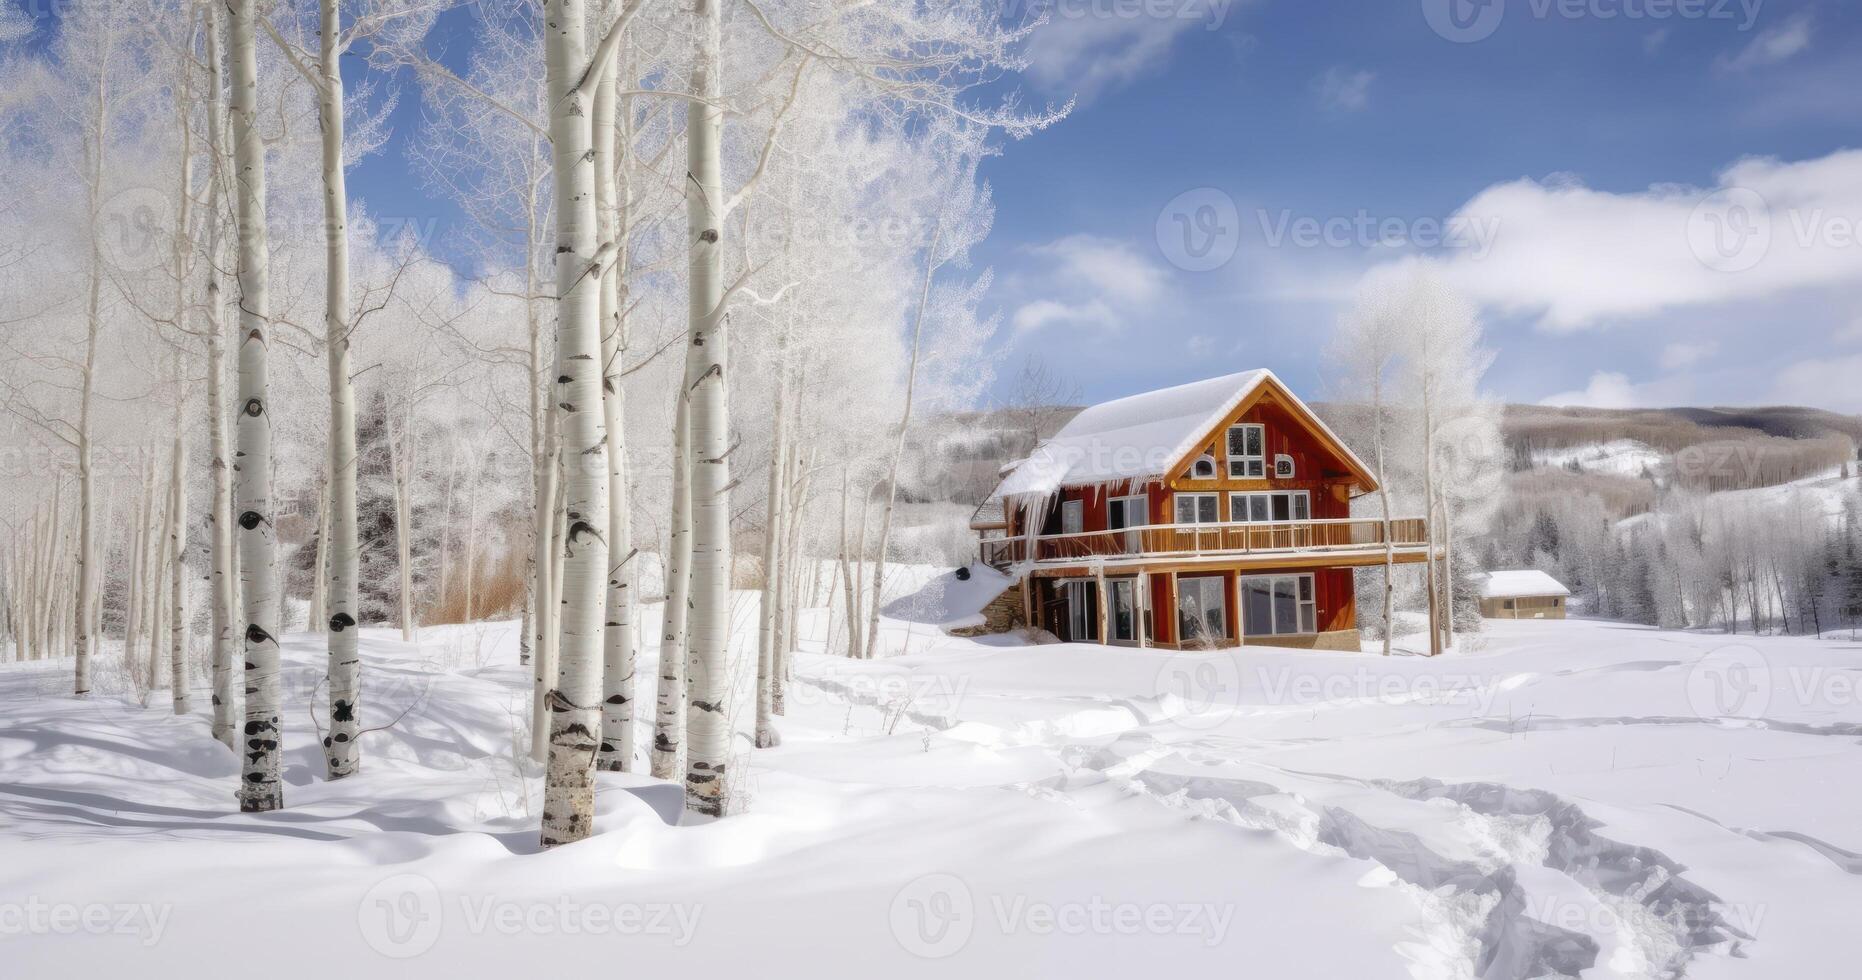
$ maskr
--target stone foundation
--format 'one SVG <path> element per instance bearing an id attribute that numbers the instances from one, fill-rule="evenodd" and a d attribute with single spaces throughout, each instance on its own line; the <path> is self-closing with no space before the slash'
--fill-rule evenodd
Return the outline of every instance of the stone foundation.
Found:
<path id="1" fill-rule="evenodd" d="M 981 610 L 985 623 L 978 625 L 947 630 L 950 635 L 961 637 L 972 637 L 1006 633 L 1025 627 L 1022 605 L 1022 583 L 1011 586 Z"/>

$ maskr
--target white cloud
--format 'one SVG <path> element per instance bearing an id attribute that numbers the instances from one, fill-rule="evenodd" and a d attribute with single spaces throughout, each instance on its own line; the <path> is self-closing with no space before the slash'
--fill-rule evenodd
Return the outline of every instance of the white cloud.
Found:
<path id="1" fill-rule="evenodd" d="M 1161 293 L 1168 275 L 1160 265 L 1122 241 L 1077 233 L 1043 245 L 1032 246 L 1028 251 L 1053 258 L 1056 263 L 1056 275 L 1084 288 L 1092 289 L 1120 302 L 1137 303 L 1152 300 Z"/>
<path id="2" fill-rule="evenodd" d="M 1233 0 L 1194 0 L 1167 6 L 1163 13 L 1155 13 L 1151 6 L 1095 3 L 1052 3 L 1049 21 L 1033 33 L 1024 51 L 1028 60 L 1025 76 L 1044 90 L 1073 93 L 1080 102 L 1089 102 L 1104 92 L 1125 85 L 1165 64 L 1178 38 L 1190 30 L 1215 30 L 1221 27 Z"/>
<path id="3" fill-rule="evenodd" d="M 1645 53 L 1652 55 L 1658 53 L 1665 45 L 1670 35 L 1670 28 L 1664 27 L 1652 31 L 1643 36 L 1643 46 Z"/>
<path id="4" fill-rule="evenodd" d="M 1624 408 L 1637 407 L 1638 403 L 1633 385 L 1624 373 L 1599 371 L 1592 375 L 1586 389 L 1563 392 L 1542 399 L 1541 404 L 1551 406 L 1605 408 Z"/>
<path id="5" fill-rule="evenodd" d="M 1862 341 L 1862 315 L 1857 315 L 1848 325 L 1838 329 L 1832 339 L 1839 344 L 1854 344 Z"/>
<path id="6" fill-rule="evenodd" d="M 1695 342 L 1674 342 L 1667 345 L 1660 354 L 1660 363 L 1663 368 L 1671 372 L 1696 365 L 1719 351 L 1719 345 L 1714 339 Z"/>
<path id="7" fill-rule="evenodd" d="M 1617 409 L 1671 406 L 1690 403 L 1693 399 L 1693 385 L 1683 378 L 1658 379 L 1646 382 L 1633 382 L 1624 372 L 1596 371 L 1591 376 L 1585 388 L 1558 393 L 1542 399 L 1539 404 L 1549 406 L 1605 408 Z"/>
<path id="8" fill-rule="evenodd" d="M 1075 305 L 1047 298 L 1024 304 L 1015 310 L 1010 320 L 1013 331 L 1018 335 L 1034 332 L 1050 326 L 1063 325 L 1076 325 L 1111 331 L 1118 329 L 1123 322 L 1104 302 L 1095 299 Z"/>
<path id="9" fill-rule="evenodd" d="M 1480 303 L 1504 312 L 1529 315 L 1554 332 L 1576 331 L 1609 319 L 1643 317 L 1669 309 L 1771 297 L 1803 287 L 1862 283 L 1862 150 L 1843 150 L 1812 160 L 1787 162 L 1766 158 L 1745 159 L 1723 171 L 1715 189 L 1659 184 L 1640 192 L 1616 193 L 1591 189 L 1569 177 L 1540 181 L 1524 179 L 1486 188 L 1461 208 L 1455 217 L 1497 231 L 1485 256 L 1454 252 L 1443 259 L 1447 277 Z"/>
<path id="10" fill-rule="evenodd" d="M 1780 370 L 1772 397 L 1782 403 L 1816 405 L 1837 411 L 1854 413 L 1862 412 L 1862 354 L 1840 357 L 1824 357 L 1796 362 Z"/>
<path id="11" fill-rule="evenodd" d="M 1331 67 L 1315 81 L 1314 86 L 1321 105 L 1326 108 L 1347 111 L 1363 110 L 1368 105 L 1368 89 L 1375 76 L 1371 71 L 1365 70 L 1350 71 L 1341 67 Z"/>
<path id="12" fill-rule="evenodd" d="M 1811 41 L 1811 19 L 1809 13 L 1800 13 L 1777 27 L 1762 31 L 1736 55 L 1722 58 L 1718 63 L 1723 70 L 1744 71 L 1785 61 L 1806 49 Z"/>
<path id="13" fill-rule="evenodd" d="M 1009 319 L 1017 335 L 1065 324 L 1114 332 L 1124 326 L 1130 316 L 1153 311 L 1166 296 L 1170 273 L 1151 258 L 1121 240 L 1078 234 L 1022 249 L 1024 253 L 1037 257 L 1042 268 L 1022 272 L 1014 278 L 1032 297 L 1017 307 Z"/>

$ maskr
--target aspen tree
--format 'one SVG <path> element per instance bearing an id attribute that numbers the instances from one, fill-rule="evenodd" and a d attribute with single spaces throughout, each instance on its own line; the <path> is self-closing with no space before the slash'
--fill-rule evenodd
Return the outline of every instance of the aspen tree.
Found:
<path id="1" fill-rule="evenodd" d="M 245 719 L 241 734 L 243 766 L 239 796 L 242 812 L 263 812 L 282 808 L 280 670 L 275 526 L 271 514 L 271 436 L 268 403 L 269 260 L 265 194 L 265 150 L 260 131 L 256 42 L 257 0 L 230 0 L 230 57 L 232 72 L 232 114 L 239 237 L 238 274 L 240 291 L 239 402 L 235 472 L 242 585 L 246 674 Z"/>
<path id="2" fill-rule="evenodd" d="M 592 831 L 595 764 L 600 742 L 604 603 L 608 568 L 608 461 L 602 401 L 601 284 L 604 266 L 612 260 L 613 244 L 597 241 L 591 102 L 612 61 L 610 38 L 617 39 L 626 19 L 617 19 L 600 45 L 589 46 L 591 11 L 573 0 L 545 0 L 544 20 L 556 215 L 556 256 L 558 335 L 555 401 L 561 420 L 564 519 L 562 547 L 560 646 L 554 686 L 549 695 L 549 748 L 545 774 L 542 843 L 546 848 L 582 839 Z"/>

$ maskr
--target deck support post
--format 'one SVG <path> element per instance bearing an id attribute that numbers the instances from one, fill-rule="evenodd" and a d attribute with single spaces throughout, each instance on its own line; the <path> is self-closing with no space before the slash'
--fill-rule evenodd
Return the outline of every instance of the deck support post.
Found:
<path id="1" fill-rule="evenodd" d="M 1109 643 L 1108 629 L 1109 617 L 1107 585 L 1102 562 L 1095 570 L 1095 583 L 1097 595 L 1097 639 L 1102 646 Z"/>
<path id="2" fill-rule="evenodd" d="M 1234 638 L 1235 646 L 1239 647 L 1245 645 L 1245 611 L 1242 601 L 1242 572 L 1238 569 L 1232 573 L 1232 597 L 1236 634 Z"/>
<path id="3" fill-rule="evenodd" d="M 1431 657 L 1439 656 L 1442 651 L 1442 637 L 1439 628 L 1439 597 L 1435 579 L 1436 569 L 1432 535 L 1430 535 L 1430 553 L 1426 560 L 1425 567 L 1427 571 L 1426 580 L 1428 596 L 1427 611 L 1428 615 L 1429 653 Z M 1385 628 L 1390 630 L 1391 624 L 1385 623 Z"/>
<path id="4" fill-rule="evenodd" d="M 1134 627 L 1137 645 L 1141 650 L 1149 647 L 1149 641 L 1146 628 L 1146 620 L 1151 604 L 1149 574 L 1141 571 L 1137 575 L 1134 586 Z"/>
<path id="5" fill-rule="evenodd" d="M 1179 650 L 1183 648 L 1182 638 L 1178 633 L 1177 611 L 1180 607 L 1179 594 L 1178 573 L 1174 570 L 1168 573 L 1168 585 L 1169 607 L 1165 615 L 1170 618 L 1170 633 L 1175 647 Z"/>
<path id="6" fill-rule="evenodd" d="M 1021 592 L 1023 621 L 1024 627 L 1031 630 L 1037 628 L 1034 615 L 1035 606 L 1033 593 L 1038 580 L 1031 574 L 1024 574 L 1021 579 Z"/>

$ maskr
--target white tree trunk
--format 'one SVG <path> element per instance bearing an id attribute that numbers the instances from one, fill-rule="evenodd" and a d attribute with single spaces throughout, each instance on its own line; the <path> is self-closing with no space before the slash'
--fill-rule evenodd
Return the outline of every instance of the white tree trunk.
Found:
<path id="1" fill-rule="evenodd" d="M 778 379 L 772 398 L 772 433 L 766 497 L 766 516 L 763 538 L 763 586 L 760 609 L 755 745 L 759 748 L 773 747 L 781 743 L 773 721 L 779 672 L 781 668 L 783 573 L 786 554 L 785 492 L 787 488 L 786 394 L 788 371 L 785 361 L 787 338 L 786 322 L 777 344 L 775 363 Z"/>
<path id="2" fill-rule="evenodd" d="M 673 439 L 670 512 L 667 549 L 664 557 L 665 601 L 663 605 L 654 737 L 651 755 L 651 774 L 656 778 L 670 780 L 683 778 L 685 742 L 686 629 L 690 605 L 691 512 L 689 428 L 689 400 L 682 389 L 676 399 Z"/>
<path id="3" fill-rule="evenodd" d="M 412 486 L 415 470 L 415 445 L 411 431 L 411 402 L 405 409 L 405 415 L 398 433 L 390 423 L 389 445 L 395 513 L 395 535 L 398 571 L 400 628 L 403 642 L 412 643 L 417 639 L 417 628 L 412 563 Z"/>
<path id="4" fill-rule="evenodd" d="M 927 310 L 930 287 L 938 265 L 937 252 L 941 239 L 941 226 L 933 234 L 929 244 L 917 313 L 915 317 L 905 396 L 887 474 L 887 495 L 881 518 L 881 527 L 873 573 L 873 598 L 868 614 L 866 648 L 870 654 L 878 649 L 878 636 L 881 604 L 884 594 L 884 571 L 897 495 L 898 477 L 913 409 L 924 322 Z"/>
<path id="5" fill-rule="evenodd" d="M 351 378 L 349 269 L 346 186 L 343 151 L 345 128 L 338 0 L 320 0 L 320 83 L 321 161 L 326 241 L 325 337 L 329 395 L 328 478 L 325 495 L 324 561 L 318 566 L 327 618 L 315 616 L 309 628 L 326 628 L 329 726 L 324 742 L 327 775 L 332 781 L 355 773 L 360 765 L 360 671 L 358 627 L 359 532 L 357 494 L 358 462 L 355 397 Z M 406 536 L 400 515 L 396 524 L 402 541 Z M 404 582 L 406 553 L 402 548 Z"/>
<path id="6" fill-rule="evenodd" d="M 173 441 L 167 526 L 169 539 L 167 553 L 172 565 L 170 573 L 170 684 L 173 710 L 176 715 L 187 715 L 190 710 L 190 676 L 187 668 L 188 626 L 186 543 L 186 452 L 180 408 L 178 401 L 175 424 L 176 433 Z"/>
<path id="7" fill-rule="evenodd" d="M 93 644 L 91 612 L 96 577 L 94 511 L 94 480 L 91 433 L 91 417 L 94 397 L 97 353 L 102 326 L 101 293 L 104 274 L 101 237 L 105 232 L 101 216 L 106 154 L 109 143 L 108 122 L 109 63 L 107 57 L 99 63 L 91 136 L 89 186 L 89 261 L 86 288 L 86 342 L 80 384 L 79 419 L 75 436 L 79 489 L 76 571 L 77 597 L 76 601 L 74 695 L 83 698 L 90 692 L 90 661 Z"/>
<path id="8" fill-rule="evenodd" d="M 704 101 L 689 101 L 687 121 L 688 179 L 686 191 L 689 245 L 689 336 L 686 383 L 690 396 L 692 531 L 691 620 L 689 624 L 686 804 L 695 813 L 724 817 L 738 803 L 730 761 L 735 713 L 731 659 L 729 650 L 731 545 L 729 531 L 729 492 L 730 488 L 727 337 L 723 329 L 721 129 L 719 62 L 721 20 L 718 0 L 694 0 L 695 56 L 691 74 L 693 93 Z"/>
<path id="9" fill-rule="evenodd" d="M 255 36 L 257 0 L 230 0 L 230 33 L 233 119 L 239 228 L 240 334 L 236 480 L 245 639 L 246 689 L 242 781 L 239 793 L 242 812 L 261 812 L 282 808 L 281 737 L 276 550 L 276 528 L 271 516 L 271 457 L 268 394 L 267 333 L 269 329 L 268 250 L 265 192 L 265 149 L 259 127 L 258 76 Z"/>
<path id="10" fill-rule="evenodd" d="M 160 500 L 160 508 L 156 513 L 154 522 L 146 529 L 150 559 L 146 592 L 147 606 L 145 614 L 148 630 L 145 652 L 144 696 L 151 695 L 160 684 L 164 654 L 167 648 L 168 610 L 164 597 L 171 564 L 169 527 L 171 491 L 156 475 L 159 471 L 151 460 L 151 478 L 150 495 Z"/>
<path id="11" fill-rule="evenodd" d="M 611 771 L 631 771 L 635 764 L 635 677 L 638 643 L 633 613 L 635 598 L 630 502 L 625 449 L 623 359 L 627 344 L 624 274 L 626 270 L 630 188 L 623 173 L 631 139 L 625 126 L 617 129 L 617 89 L 622 61 L 621 48 L 616 48 L 593 100 L 593 131 L 598 238 L 613 256 L 602 270 L 600 300 L 604 425 L 608 442 L 608 563 L 605 600 L 602 735 L 598 766 Z"/>
<path id="12" fill-rule="evenodd" d="M 604 595 L 608 569 L 608 464 L 602 400 L 600 289 L 604 256 L 598 255 L 589 96 L 581 87 L 588 61 L 588 17 L 582 5 L 571 0 L 545 0 L 546 48 L 557 231 L 558 374 L 554 391 L 562 422 L 565 528 L 563 535 L 559 664 L 549 702 L 550 734 L 541 840 L 546 848 L 583 839 L 592 831 L 594 812 L 594 772 L 600 742 Z"/>
<path id="13" fill-rule="evenodd" d="M 560 604 L 558 600 L 559 576 L 557 572 L 557 503 L 560 497 L 559 451 L 557 430 L 560 413 L 551 405 L 546 408 L 542 440 L 544 449 L 538 496 L 538 508 L 535 546 L 537 609 L 536 623 L 537 641 L 533 649 L 531 756 L 538 764 L 547 760 L 550 728 L 548 698 L 556 674 L 558 644 L 557 627 Z"/>
<path id="14" fill-rule="evenodd" d="M 206 49 L 210 80 L 207 105 L 212 177 L 208 223 L 208 261 L 206 265 L 207 419 L 211 453 L 212 503 L 210 514 L 211 555 L 213 736 L 237 751 L 237 720 L 240 716 L 242 664 L 237 657 L 237 601 L 233 546 L 234 531 L 231 468 L 227 438 L 224 306 L 219 269 L 223 260 L 222 230 L 228 196 L 222 101 L 223 73 L 220 45 L 220 6 L 209 4 Z"/>

